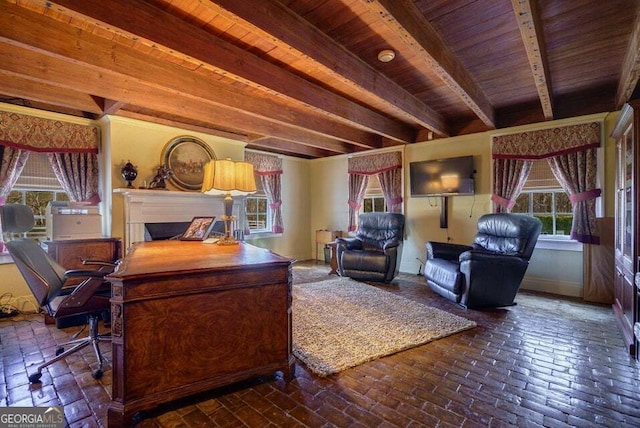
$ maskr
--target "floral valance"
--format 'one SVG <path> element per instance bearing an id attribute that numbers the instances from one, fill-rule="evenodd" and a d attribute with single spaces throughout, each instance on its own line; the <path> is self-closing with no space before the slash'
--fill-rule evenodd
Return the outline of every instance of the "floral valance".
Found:
<path id="1" fill-rule="evenodd" d="M 507 159 L 541 159 L 584 150 L 599 146 L 601 141 L 601 126 L 599 122 L 591 122 L 582 124 L 557 127 L 542 130 L 523 132 L 509 135 L 493 136 L 492 154 L 494 159 L 500 158 Z"/>
<path id="2" fill-rule="evenodd" d="M 355 156 L 348 159 L 348 174 L 367 175 L 375 175 L 388 170 L 402 168 L 402 153 L 399 151 L 393 151 L 371 155 Z"/>
<path id="3" fill-rule="evenodd" d="M 255 173 L 259 175 L 271 175 L 282 174 L 282 159 L 276 156 L 252 152 L 245 152 L 245 161 L 253 164 Z"/>
<path id="4" fill-rule="evenodd" d="M 99 133 L 97 127 L 70 123 L 11 112 L 0 111 L 0 144 L 31 151 L 52 153 L 57 152 L 98 152 L 99 142 Z"/>

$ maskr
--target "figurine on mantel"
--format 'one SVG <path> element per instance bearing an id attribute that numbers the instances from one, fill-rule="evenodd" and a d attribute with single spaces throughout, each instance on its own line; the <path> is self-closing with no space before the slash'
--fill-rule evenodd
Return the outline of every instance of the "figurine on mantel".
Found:
<path id="1" fill-rule="evenodd" d="M 155 176 L 149 185 L 149 189 L 167 190 L 165 180 L 169 178 L 173 173 L 170 169 L 163 164 L 158 167 L 157 172 Z"/>
<path id="2" fill-rule="evenodd" d="M 121 168 L 121 175 L 123 179 L 127 181 L 127 188 L 133 188 L 132 182 L 136 179 L 137 175 L 137 170 L 135 166 L 129 161 Z"/>

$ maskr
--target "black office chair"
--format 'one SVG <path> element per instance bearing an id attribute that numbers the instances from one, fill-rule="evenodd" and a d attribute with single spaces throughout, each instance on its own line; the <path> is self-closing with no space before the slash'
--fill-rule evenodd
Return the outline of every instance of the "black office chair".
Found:
<path id="1" fill-rule="evenodd" d="M 100 261 L 83 261 L 84 265 L 94 264 L 100 266 L 95 270 L 66 270 L 49 256 L 35 240 L 23 237 L 6 241 L 6 246 L 15 263 L 25 280 L 40 307 L 56 320 L 56 327 L 63 328 L 80 325 L 85 325 L 71 340 L 58 346 L 55 357 L 38 365 L 37 372 L 28 376 L 31 383 L 39 382 L 44 368 L 91 344 L 98 360 L 98 368 L 91 373 L 95 379 L 102 377 L 104 361 L 98 343 L 111 340 L 111 335 L 98 333 L 99 320 L 110 320 L 110 284 L 104 280 L 104 276 L 114 271 L 115 263 Z M 21 234 L 32 229 L 35 223 L 33 213 L 28 206 L 17 204 L 8 204 L 0 207 L 0 217 L 3 233 Z M 68 278 L 85 278 L 80 284 L 73 286 L 64 286 Z M 89 324 L 89 335 L 83 338 L 76 338 Z"/>
<path id="2" fill-rule="evenodd" d="M 366 281 L 389 282 L 398 274 L 399 270 L 403 244 L 405 219 L 403 214 L 382 212 L 363 213 L 359 217 L 358 229 L 354 238 L 337 238 L 337 253 L 338 271 L 340 275 Z"/>
<path id="3" fill-rule="evenodd" d="M 541 230 L 540 219 L 522 214 L 496 213 L 483 215 L 478 222 L 478 231 L 472 246 L 448 243 L 426 242 L 427 260 L 425 264 L 424 275 L 430 288 L 439 294 L 467 308 L 502 307 L 512 305 L 527 268 Z"/>

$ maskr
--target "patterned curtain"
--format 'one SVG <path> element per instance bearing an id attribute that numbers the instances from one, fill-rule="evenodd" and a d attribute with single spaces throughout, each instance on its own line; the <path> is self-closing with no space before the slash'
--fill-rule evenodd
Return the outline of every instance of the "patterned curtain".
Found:
<path id="1" fill-rule="evenodd" d="M 245 152 L 245 161 L 254 165 L 254 172 L 260 179 L 267 198 L 272 215 L 272 232 L 276 233 L 280 233 L 284 232 L 281 204 L 282 206 L 281 193 L 282 159 L 276 156 L 256 153 L 254 152 Z"/>
<path id="2" fill-rule="evenodd" d="M 494 211 L 498 213 L 505 212 L 510 212 L 528 177 L 534 162 L 530 160 L 510 159 L 494 159 L 494 192 L 491 197 L 494 204 Z"/>
<path id="3" fill-rule="evenodd" d="M 93 204 L 99 203 L 100 199 L 98 190 L 99 180 L 99 173 L 97 153 L 81 153 L 49 153 L 48 158 L 55 175 L 72 202 L 87 202 Z"/>
<path id="4" fill-rule="evenodd" d="M 586 123 L 493 137 L 492 154 L 494 161 L 494 184 L 497 188 L 502 181 L 501 175 L 507 173 L 500 168 L 500 160 L 524 160 L 547 159 L 554 174 L 565 191 L 569 194 L 573 207 L 574 218 L 570 236 L 580 242 L 598 244 L 599 240 L 596 229 L 595 200 L 600 194 L 600 189 L 596 189 L 596 150 L 601 144 L 601 125 L 597 122 Z M 498 188 L 494 202 L 500 204 L 500 189 Z M 508 205 L 511 198 L 506 197 L 502 206 Z"/>
<path id="5" fill-rule="evenodd" d="M 597 235 L 597 228 L 595 212 L 595 199 L 601 195 L 601 190 L 596 188 L 596 177 L 597 163 L 596 148 L 557 156 L 547 159 L 553 173 L 556 178 L 567 193 L 572 204 L 573 218 L 571 233 L 571 238 L 583 243 L 599 245 L 601 239 Z"/>
<path id="6" fill-rule="evenodd" d="M 402 212 L 402 187 L 401 183 L 402 171 L 402 153 L 399 151 L 380 153 L 372 155 L 356 156 L 349 158 L 348 163 L 349 185 L 349 222 L 348 231 L 354 231 L 356 228 L 356 213 L 360 208 L 368 182 L 368 178 L 373 175 L 378 176 L 387 205 L 390 212 Z"/>
<path id="7" fill-rule="evenodd" d="M 360 208 L 363 200 L 369 177 L 367 175 L 355 174 L 349 174 L 349 196 L 348 205 L 349 209 L 348 213 L 349 217 L 348 231 L 350 232 L 355 231 L 357 227 L 356 223 L 356 214 Z"/>
<path id="8" fill-rule="evenodd" d="M 25 165 L 29 155 L 29 151 L 2 145 L 0 145 L 0 205 L 4 205 L 7 197 L 21 173 Z M 7 253 L 2 237 L 1 224 L 0 226 L 0 253 Z"/>
<path id="9" fill-rule="evenodd" d="M 387 207 L 388 211 L 394 213 L 402 213 L 402 187 L 401 183 L 402 175 L 402 167 L 391 169 L 381 172 L 377 176 L 380 183 Z"/>
<path id="10" fill-rule="evenodd" d="M 43 152 L 98 152 L 99 140 L 98 128 L 94 126 L 89 126 L 54 120 L 10 112 L 0 111 L 0 141 L 27 150 Z"/>

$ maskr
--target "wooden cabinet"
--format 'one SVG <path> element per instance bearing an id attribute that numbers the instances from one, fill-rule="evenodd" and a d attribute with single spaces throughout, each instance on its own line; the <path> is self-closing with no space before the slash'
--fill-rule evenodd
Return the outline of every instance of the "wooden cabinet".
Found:
<path id="1" fill-rule="evenodd" d="M 640 100 L 632 101 L 624 106 L 612 134 L 616 141 L 615 217 L 615 287 L 613 308 L 619 326 L 626 344 L 631 354 L 635 355 L 637 341 L 634 336 L 634 325 L 638 320 L 638 305 L 634 279 L 638 266 L 639 246 L 640 240 L 637 235 L 637 228 L 639 224 L 637 194 L 640 189 L 640 176 L 637 169 L 639 164 L 640 146 L 638 135 L 640 112 Z"/>
<path id="2" fill-rule="evenodd" d="M 72 269 L 96 269 L 100 266 L 83 265 L 82 261 L 91 259 L 96 260 L 111 261 L 115 261 L 121 258 L 121 240 L 117 238 L 100 238 L 96 239 L 81 239 L 50 241 L 43 243 L 49 255 L 67 270 Z M 79 278 L 70 280 L 66 283 L 72 285 L 78 283 L 83 279 Z"/>

